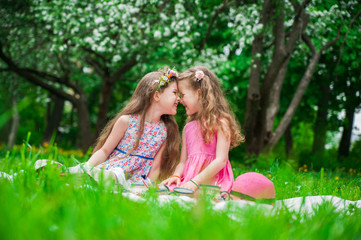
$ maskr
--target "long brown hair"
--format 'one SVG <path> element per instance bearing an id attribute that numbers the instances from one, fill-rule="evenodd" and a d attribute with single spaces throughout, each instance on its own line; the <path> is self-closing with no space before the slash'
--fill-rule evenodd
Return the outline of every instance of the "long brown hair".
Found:
<path id="1" fill-rule="evenodd" d="M 123 158 L 127 157 L 130 154 L 139 146 L 140 139 L 144 131 L 145 115 L 152 103 L 152 99 L 156 91 L 162 93 L 167 88 L 169 84 L 161 86 L 157 91 L 158 83 L 153 80 L 159 79 L 163 75 L 167 73 L 166 70 L 157 70 L 159 71 L 147 73 L 139 82 L 128 104 L 111 120 L 107 124 L 102 131 L 97 141 L 93 151 L 93 154 L 102 147 L 109 136 L 114 125 L 119 118 L 123 115 L 129 115 L 138 114 L 141 116 L 140 121 L 139 131 L 134 148 L 129 151 Z M 165 150 L 163 151 L 159 178 L 164 179 L 172 173 L 176 165 L 178 159 L 179 153 L 180 136 L 178 126 L 173 116 L 169 115 L 162 115 L 161 118 L 165 125 L 167 130 L 167 138 L 165 142 L 166 146 Z M 170 81 L 172 80 L 176 80 L 176 77 L 171 77 Z"/>
<path id="2" fill-rule="evenodd" d="M 212 140 L 215 134 L 220 129 L 231 142 L 230 149 L 234 148 L 244 141 L 244 138 L 241 133 L 241 128 L 229 106 L 229 105 L 223 94 L 216 76 L 213 72 L 206 68 L 201 66 L 197 66 L 191 68 L 180 74 L 180 75 L 177 81 L 187 81 L 189 85 L 195 91 L 200 89 L 201 95 L 200 104 L 201 106 L 198 112 L 188 117 L 187 122 L 197 120 L 201 128 L 202 136 L 205 142 L 208 143 Z M 197 81 L 195 74 L 198 71 L 203 71 L 204 76 L 201 80 Z"/>

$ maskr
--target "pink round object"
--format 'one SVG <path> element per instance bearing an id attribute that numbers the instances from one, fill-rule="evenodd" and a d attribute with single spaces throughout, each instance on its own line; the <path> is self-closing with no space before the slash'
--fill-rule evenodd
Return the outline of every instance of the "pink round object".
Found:
<path id="1" fill-rule="evenodd" d="M 273 182 L 263 175 L 259 173 L 253 172 L 249 172 L 241 175 L 237 177 L 233 184 L 231 195 L 235 196 L 232 192 L 240 193 L 242 195 L 248 196 L 255 199 L 275 199 L 275 190 Z M 239 197 L 242 198 L 244 197 Z"/>

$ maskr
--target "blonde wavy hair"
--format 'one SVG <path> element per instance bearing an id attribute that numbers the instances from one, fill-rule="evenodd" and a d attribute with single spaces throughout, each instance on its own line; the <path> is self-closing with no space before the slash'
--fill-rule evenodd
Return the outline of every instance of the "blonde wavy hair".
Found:
<path id="1" fill-rule="evenodd" d="M 197 66 L 191 68 L 180 74 L 180 75 L 176 82 L 187 81 L 192 90 L 196 91 L 199 89 L 201 94 L 200 105 L 200 110 L 196 113 L 188 117 L 187 122 L 197 120 L 201 128 L 202 136 L 205 142 L 208 143 L 213 139 L 216 132 L 221 130 L 230 141 L 231 142 L 230 147 L 231 149 L 237 146 L 245 140 L 241 132 L 240 124 L 237 121 L 233 113 L 230 109 L 229 105 L 223 94 L 216 76 L 213 72 L 206 68 L 201 66 Z M 204 75 L 201 80 L 197 79 L 195 75 L 197 71 L 203 71 Z"/>
<path id="2" fill-rule="evenodd" d="M 128 115 L 139 114 L 141 118 L 140 119 L 139 133 L 137 136 L 135 145 L 123 158 L 129 156 L 139 145 L 140 139 L 144 132 L 145 118 L 146 113 L 152 103 L 152 99 L 156 91 L 162 93 L 169 85 L 169 84 L 162 86 L 157 90 L 159 84 L 153 80 L 159 79 L 162 75 L 167 73 L 166 68 L 154 72 L 150 72 L 143 77 L 138 84 L 128 104 L 111 120 L 107 124 L 102 131 L 97 141 L 93 150 L 93 154 L 103 146 L 107 138 L 108 138 L 115 123 L 122 115 Z M 178 125 L 172 115 L 162 115 L 161 118 L 165 125 L 167 130 L 166 148 L 163 152 L 161 160 L 160 174 L 159 179 L 164 179 L 173 173 L 178 160 L 179 154 L 180 135 Z M 176 77 L 171 77 L 171 80 L 176 80 Z"/>

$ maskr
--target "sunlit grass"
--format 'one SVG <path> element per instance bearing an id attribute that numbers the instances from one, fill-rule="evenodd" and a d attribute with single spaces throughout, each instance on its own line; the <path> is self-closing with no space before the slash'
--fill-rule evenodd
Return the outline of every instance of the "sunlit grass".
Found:
<path id="1" fill-rule="evenodd" d="M 256 205 L 242 208 L 230 208 L 223 211 L 212 210 L 213 205 L 209 202 L 198 201 L 198 204 L 183 206 L 175 202 L 162 205 L 154 195 L 146 196 L 147 201 L 139 202 L 130 200 L 118 192 L 114 192 L 112 187 L 94 183 L 90 178 L 73 176 L 58 177 L 61 170 L 51 165 L 38 173 L 34 171 L 33 164 L 37 159 L 44 158 L 62 162 L 68 167 L 87 160 L 88 155 L 78 156 L 73 153 L 64 153 L 51 144 L 44 149 L 31 147 L 26 141 L 23 146 L 16 148 L 9 152 L 0 149 L 0 172 L 16 175 L 11 182 L 5 178 L 0 178 L 0 238 L 5 239 L 121 239 L 361 239 L 361 210 L 357 208 L 338 212 L 329 202 L 316 207 L 312 215 L 301 212 L 293 212 L 285 208 L 266 209 Z M 276 163 L 269 169 L 248 169 L 235 166 L 235 176 L 250 170 L 261 172 L 275 183 L 276 199 L 283 199 L 303 196 L 332 195 L 351 200 L 361 200 L 360 194 L 361 179 L 358 175 L 342 169 L 334 171 L 324 170 L 317 172 L 295 169 L 286 163 Z"/>

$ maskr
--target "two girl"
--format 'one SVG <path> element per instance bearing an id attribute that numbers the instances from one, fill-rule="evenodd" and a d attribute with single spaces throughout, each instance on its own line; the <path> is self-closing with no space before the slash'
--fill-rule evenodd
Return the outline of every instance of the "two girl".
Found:
<path id="1" fill-rule="evenodd" d="M 140 81 L 129 103 L 114 119 L 109 122 L 102 132 L 94 149 L 92 157 L 80 167 L 87 168 L 100 167 L 113 174 L 114 178 L 119 181 L 124 172 L 133 181 L 139 181 L 145 175 L 152 180 L 163 179 L 170 175 L 163 183 L 172 187 L 180 186 L 194 190 L 198 189 L 200 184 L 209 184 L 221 186 L 221 191 L 230 191 L 234 181 L 233 173 L 228 157 L 229 150 L 239 144 L 243 139 L 240 132 L 240 128 L 223 95 L 216 76 L 209 69 L 202 67 L 195 67 L 186 71 L 179 76 L 175 71 L 162 72 L 162 71 L 148 73 Z M 179 139 L 178 127 L 172 115 L 176 115 L 177 105 L 179 103 L 178 90 L 181 95 L 181 103 L 185 106 L 188 117 L 187 123 L 183 130 L 181 156 L 177 166 Z M 75 172 L 79 171 L 80 166 L 76 166 L 68 170 Z"/>

